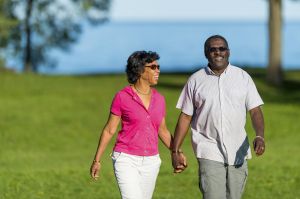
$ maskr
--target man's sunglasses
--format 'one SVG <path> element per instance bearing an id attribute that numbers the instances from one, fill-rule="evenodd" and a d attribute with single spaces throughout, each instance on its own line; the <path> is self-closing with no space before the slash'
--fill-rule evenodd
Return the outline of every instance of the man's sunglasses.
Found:
<path id="1" fill-rule="evenodd" d="M 230 50 L 226 47 L 212 47 L 207 50 L 211 53 L 214 53 L 218 51 L 223 52 L 228 51 L 226 50 Z"/>
<path id="2" fill-rule="evenodd" d="M 158 70 L 160 69 L 160 65 L 158 65 L 152 64 L 154 65 L 149 65 L 144 67 L 148 67 L 152 69 L 153 70 L 159 69 Z"/>

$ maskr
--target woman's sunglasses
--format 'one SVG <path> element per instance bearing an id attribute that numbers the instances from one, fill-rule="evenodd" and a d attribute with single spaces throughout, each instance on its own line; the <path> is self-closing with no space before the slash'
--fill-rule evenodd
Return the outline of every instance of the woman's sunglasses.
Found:
<path id="1" fill-rule="evenodd" d="M 153 70 L 159 69 L 158 70 L 160 69 L 160 65 L 158 65 L 152 64 L 154 65 L 149 65 L 144 67 L 148 67 L 152 69 Z"/>

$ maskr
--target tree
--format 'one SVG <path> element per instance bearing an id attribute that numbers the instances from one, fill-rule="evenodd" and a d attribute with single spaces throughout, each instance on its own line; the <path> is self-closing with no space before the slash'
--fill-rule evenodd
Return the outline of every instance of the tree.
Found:
<path id="1" fill-rule="evenodd" d="M 37 72 L 40 65 L 45 64 L 48 66 L 54 66 L 56 61 L 52 59 L 46 54 L 50 49 L 57 48 L 68 50 L 71 44 L 77 40 L 81 32 L 81 24 L 86 19 L 93 24 L 97 24 L 106 20 L 110 4 L 110 0 L 3 0 L 8 11 L 7 17 L 11 18 L 18 19 L 19 23 L 10 31 L 9 38 L 9 43 L 5 46 L 15 57 L 19 57 L 23 64 L 23 70 Z"/>
<path id="2" fill-rule="evenodd" d="M 268 26 L 269 32 L 269 61 L 267 71 L 267 81 L 272 84 L 274 85 L 278 85 L 282 84 L 283 76 L 281 58 L 281 41 L 282 11 L 282 1 L 280 0 L 269 0 L 269 28 Z"/>
<path id="3" fill-rule="evenodd" d="M 2 47 L 6 46 L 9 35 L 10 30 L 17 25 L 18 22 L 17 19 L 8 17 L 8 14 L 5 2 L 5 0 L 0 0 L 0 26 L 1 24 L 0 33 L 0 47 Z"/>
<path id="4" fill-rule="evenodd" d="M 269 0 L 269 28 L 268 26 L 269 34 L 269 61 L 267 71 L 267 80 L 270 84 L 275 85 L 281 85 L 283 81 L 283 76 L 281 55 L 282 43 L 282 0 Z M 298 0 L 293 0 L 296 1 Z"/>

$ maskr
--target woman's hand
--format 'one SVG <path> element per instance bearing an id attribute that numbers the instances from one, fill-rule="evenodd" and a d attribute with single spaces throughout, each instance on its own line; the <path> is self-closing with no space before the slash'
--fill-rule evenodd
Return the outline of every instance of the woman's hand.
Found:
<path id="1" fill-rule="evenodd" d="M 101 168 L 101 166 L 100 162 L 96 161 L 93 161 L 93 162 L 90 169 L 90 174 L 93 179 L 96 180 L 99 178 L 99 172 Z"/>
<path id="2" fill-rule="evenodd" d="M 177 152 L 179 153 L 172 153 L 172 164 L 174 169 L 174 173 L 179 173 L 183 172 L 186 168 L 187 167 L 187 163 L 185 155 L 181 152 Z"/>

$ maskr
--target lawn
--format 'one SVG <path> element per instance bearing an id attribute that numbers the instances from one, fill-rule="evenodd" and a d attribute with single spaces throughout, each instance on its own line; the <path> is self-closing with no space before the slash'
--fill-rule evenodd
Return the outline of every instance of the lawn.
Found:
<path id="1" fill-rule="evenodd" d="M 102 161 L 102 172 L 98 181 L 91 181 L 89 174 L 89 168 L 95 152 L 100 131 L 105 123 L 109 112 L 110 103 L 115 93 L 127 84 L 126 75 L 64 76 L 53 76 L 13 74 L 4 72 L 0 76 L 0 199 L 17 199 L 60 198 L 64 199 L 73 198 L 94 199 L 98 198 L 109 199 L 120 198 L 112 168 L 111 160 L 109 155 L 113 146 L 113 141 L 108 147 Z M 300 198 L 300 71 L 285 72 L 286 79 L 282 87 L 273 87 L 264 83 L 264 70 L 248 70 L 252 75 L 265 102 L 263 109 L 265 117 L 266 129 L 266 154 L 262 157 L 254 157 L 249 162 L 249 176 L 244 198 L 251 199 L 293 199 Z M 198 188 L 197 164 L 192 151 L 189 135 L 185 140 L 183 148 L 188 158 L 189 166 L 184 173 L 177 175 L 172 174 L 169 152 L 160 144 L 160 149 L 162 164 L 153 199 L 186 199 L 201 198 Z M 161 74 L 160 81 L 157 89 L 166 97 L 167 105 L 167 122 L 169 129 L 173 133 L 179 112 L 174 108 L 182 87 L 190 74 Z M 249 137 L 253 140 L 254 134 L 249 121 L 246 126 Z"/>

